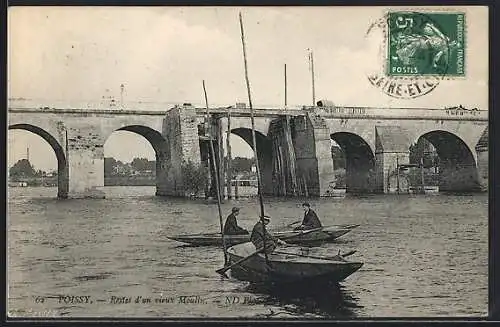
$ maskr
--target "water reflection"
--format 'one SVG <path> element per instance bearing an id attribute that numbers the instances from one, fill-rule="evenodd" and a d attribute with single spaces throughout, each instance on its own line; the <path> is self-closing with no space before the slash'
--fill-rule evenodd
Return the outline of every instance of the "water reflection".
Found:
<path id="1" fill-rule="evenodd" d="M 294 287 L 286 286 L 275 286 L 251 284 L 244 290 L 257 296 L 258 297 L 254 300 L 260 304 L 282 308 L 279 310 L 271 310 L 265 317 L 282 317 L 283 314 L 288 315 L 304 317 L 312 316 L 313 317 L 338 318 L 350 318 L 356 316 L 356 309 L 364 308 L 358 302 L 358 298 L 352 295 L 351 292 L 338 283 L 329 283 L 331 284 L 313 285 L 309 284 L 305 285 L 298 284 Z"/>

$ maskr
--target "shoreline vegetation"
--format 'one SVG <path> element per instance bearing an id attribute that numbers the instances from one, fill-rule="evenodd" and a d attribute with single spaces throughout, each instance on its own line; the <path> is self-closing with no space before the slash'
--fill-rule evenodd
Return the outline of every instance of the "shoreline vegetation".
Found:
<path id="1" fill-rule="evenodd" d="M 112 157 L 105 157 L 104 162 L 104 186 L 156 186 L 156 161 L 143 158 L 135 158 L 130 162 L 123 162 Z M 410 148 L 410 163 L 416 163 L 423 162 L 423 168 L 412 168 L 403 173 L 401 177 L 405 178 L 409 187 L 421 187 L 423 178 L 426 186 L 433 187 L 439 185 L 439 174 L 437 170 L 439 159 L 433 146 L 427 140 L 421 140 Z M 57 169 L 46 172 L 35 168 L 28 159 L 19 159 L 9 170 L 8 187 L 38 187 L 42 186 L 51 187 L 57 186 L 58 182 Z M 240 181 L 237 185 L 252 187 L 256 186 L 256 176 L 254 170 L 252 158 L 234 157 L 231 161 L 232 171 L 234 175 L 232 185 L 236 184 L 236 180 Z M 346 159 L 342 149 L 338 146 L 332 145 L 331 150 L 332 162 L 334 169 L 335 179 L 332 186 L 336 193 L 346 189 Z M 198 193 L 206 187 L 209 176 L 207 167 L 195 167 L 188 163 L 184 169 L 194 193 Z"/>

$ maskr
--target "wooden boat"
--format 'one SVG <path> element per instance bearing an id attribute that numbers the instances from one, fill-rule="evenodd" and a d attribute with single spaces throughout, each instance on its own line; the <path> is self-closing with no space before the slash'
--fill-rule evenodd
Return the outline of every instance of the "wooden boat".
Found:
<path id="1" fill-rule="evenodd" d="M 319 245 L 326 242 L 332 241 L 341 236 L 349 232 L 360 225 L 337 225 L 327 226 L 311 231 L 296 231 L 292 230 L 284 231 L 278 231 L 271 233 L 276 237 L 290 244 L 298 244 L 308 246 Z M 168 238 L 177 241 L 195 246 L 222 246 L 222 239 L 220 233 L 201 233 L 199 234 L 195 234 L 168 236 Z M 242 235 L 226 235 L 225 238 L 226 246 L 230 246 L 250 241 L 250 234 L 244 234 Z"/>
<path id="2" fill-rule="evenodd" d="M 193 234 L 185 235 L 167 236 L 167 238 L 180 242 L 189 244 L 195 246 L 222 246 L 222 240 L 221 233 L 206 233 L 204 234 Z M 230 246 L 242 243 L 248 242 L 250 238 L 250 234 L 243 234 L 241 235 L 227 235 L 225 238 L 226 246 Z"/>
<path id="3" fill-rule="evenodd" d="M 247 242 L 224 248 L 225 266 L 215 271 L 225 277 L 225 271 L 231 270 L 231 275 L 237 279 L 250 281 L 251 283 L 278 284 L 287 284 L 299 282 L 305 287 L 319 283 L 340 282 L 362 267 L 363 263 L 359 262 L 349 262 L 343 258 L 348 254 L 332 257 L 316 257 L 290 252 L 286 252 L 275 249 L 271 254 L 262 254 L 262 249 L 257 250 L 252 242 Z M 241 11 L 239 17 L 245 69 L 245 76 L 248 94 L 251 115 L 254 156 L 258 182 L 258 190 L 260 209 L 260 220 L 263 235 L 267 234 L 264 206 L 261 185 L 261 177 L 257 152 L 257 144 L 255 134 L 255 127 L 247 65 L 244 32 Z M 327 227 L 323 227 L 316 230 L 292 231 L 273 234 L 279 238 L 289 243 L 308 241 L 322 238 L 330 239 L 346 233 L 352 229 L 346 228 L 337 233 Z M 292 246 L 287 246 L 288 250 L 294 249 L 300 251 L 300 247 Z M 219 213 L 220 219 L 221 231 L 222 233 L 222 215 Z M 266 249 L 266 237 L 262 237 Z M 206 101 L 208 111 L 208 101 Z"/>
<path id="4" fill-rule="evenodd" d="M 339 225 L 325 226 L 316 230 L 311 231 L 305 230 L 301 233 L 296 231 L 291 231 L 275 232 L 271 234 L 276 237 L 290 244 L 295 244 L 307 246 L 311 246 L 320 245 L 326 242 L 330 242 L 346 234 L 360 225 L 354 224 L 349 225 Z"/>
<path id="5" fill-rule="evenodd" d="M 301 282 L 309 283 L 303 285 L 336 283 L 340 282 L 361 268 L 364 263 L 347 261 L 342 255 L 331 258 L 323 257 L 314 257 L 300 254 L 292 251 L 294 247 L 284 247 L 282 252 L 279 246 L 273 253 L 269 254 L 267 263 L 264 254 L 260 253 L 252 255 L 257 250 L 251 241 L 233 246 L 228 249 L 229 261 L 229 265 L 236 263 L 246 257 L 251 256 L 242 262 L 232 267 L 231 272 L 232 277 L 254 283 L 261 283 L 278 285 Z"/>

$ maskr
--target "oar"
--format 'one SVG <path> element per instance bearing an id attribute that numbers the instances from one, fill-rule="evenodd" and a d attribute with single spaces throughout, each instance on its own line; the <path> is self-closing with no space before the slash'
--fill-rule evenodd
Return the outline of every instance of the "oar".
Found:
<path id="1" fill-rule="evenodd" d="M 356 250 L 352 250 L 344 254 L 341 254 L 342 257 L 346 257 L 352 255 L 358 251 Z"/>
<path id="2" fill-rule="evenodd" d="M 302 220 L 298 220 L 298 221 L 293 222 L 284 226 L 285 228 L 290 227 L 291 227 L 296 224 L 302 222 Z M 271 217 L 266 215 L 263 217 L 271 218 Z M 283 227 L 277 226 L 279 227 L 275 227 L 279 229 Z"/>
<path id="3" fill-rule="evenodd" d="M 278 237 L 285 240 L 289 238 L 295 237 L 298 236 L 302 236 L 310 233 L 313 232 L 322 230 L 323 227 L 318 227 L 320 228 L 316 228 L 307 230 L 301 230 L 291 231 L 291 234 L 292 233 L 296 233 L 295 234 L 286 237 L 284 236 Z M 279 232 L 275 232 L 275 234 L 284 233 L 290 233 L 290 232 Z"/>
<path id="4" fill-rule="evenodd" d="M 262 248 L 249 255 L 248 256 L 243 258 L 228 266 L 226 266 L 215 271 L 218 273 L 227 278 L 227 277 L 225 274 L 225 272 L 247 260 L 250 258 L 263 251 L 264 249 Z"/>
<path id="5" fill-rule="evenodd" d="M 281 230 L 285 228 L 288 228 L 292 227 L 292 226 L 302 222 L 302 220 L 298 220 L 298 221 L 293 222 L 284 226 L 285 227 L 279 226 L 278 226 L 274 228 L 273 227 L 274 231 L 275 232 L 279 232 Z"/>
<path id="6" fill-rule="evenodd" d="M 297 220 L 299 221 L 296 221 L 285 226 L 287 227 L 291 227 L 296 224 L 302 222 L 302 220 Z"/>
<path id="7" fill-rule="evenodd" d="M 297 253 L 291 253 L 287 252 L 275 251 L 273 253 L 281 254 L 290 255 L 315 259 L 331 260 L 339 256 L 343 258 L 344 258 L 353 254 L 357 252 L 355 249 L 344 254 L 339 254 L 332 257 L 320 257 L 316 256 L 304 255 Z"/>

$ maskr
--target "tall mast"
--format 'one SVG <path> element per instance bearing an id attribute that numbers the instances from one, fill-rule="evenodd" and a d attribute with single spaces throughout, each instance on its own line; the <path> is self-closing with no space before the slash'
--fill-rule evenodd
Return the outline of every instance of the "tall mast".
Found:
<path id="1" fill-rule="evenodd" d="M 287 66 L 288 65 L 284 64 L 284 104 L 286 110 L 287 104 Z"/>
<path id="2" fill-rule="evenodd" d="M 258 156 L 256 140 L 254 112 L 253 107 L 251 95 L 250 84 L 248 74 L 248 68 L 246 54 L 246 48 L 242 15 L 240 11 L 239 17 L 243 54 L 245 73 L 245 77 L 247 89 L 250 111 L 252 130 L 252 135 L 254 155 L 255 162 L 257 175 L 258 189 L 260 208 L 260 218 L 265 234 L 265 230 L 264 215 L 265 215 L 264 208 L 262 190 L 262 184 Z M 264 252 L 267 263 L 268 260 L 268 254 L 267 256 L 265 237 L 264 238 Z"/>
<path id="3" fill-rule="evenodd" d="M 309 54 L 310 64 L 311 73 L 312 85 L 312 98 L 313 106 L 317 105 L 316 104 L 315 97 L 315 79 L 314 68 L 314 64 L 313 53 L 311 49 Z"/>
<path id="4" fill-rule="evenodd" d="M 228 199 L 232 199 L 232 185 L 231 187 L 232 179 L 232 157 L 230 140 L 231 132 L 231 107 L 228 108 L 227 119 L 227 134 L 226 138 L 227 158 L 227 172 L 226 170 L 227 193 Z"/>
<path id="5" fill-rule="evenodd" d="M 123 99 L 124 87 L 125 87 L 123 83 L 120 86 L 120 105 L 123 109 Z"/>
<path id="6" fill-rule="evenodd" d="M 215 173 L 214 175 L 215 177 L 216 189 L 217 201 L 219 216 L 220 225 L 222 241 L 224 255 L 225 265 L 227 264 L 228 260 L 227 251 L 225 241 L 224 231 L 223 226 L 223 222 L 221 206 L 221 202 L 219 178 L 219 170 L 216 163 L 215 152 L 213 144 L 212 130 L 212 126 L 210 117 L 209 112 L 209 108 L 207 94 L 204 79 L 202 83 L 204 93 L 206 108 L 206 116 L 209 127 L 209 131 L 210 154 Z"/>

